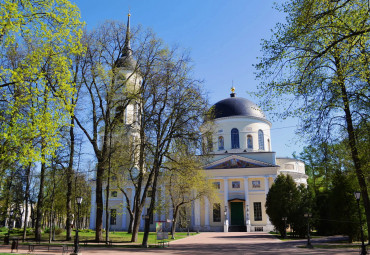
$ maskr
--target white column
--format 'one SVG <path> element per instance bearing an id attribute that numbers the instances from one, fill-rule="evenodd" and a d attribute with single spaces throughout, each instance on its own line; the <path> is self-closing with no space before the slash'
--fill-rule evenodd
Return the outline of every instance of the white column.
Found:
<path id="1" fill-rule="evenodd" d="M 195 199 L 195 210 L 194 214 L 195 222 L 196 230 L 199 230 L 200 224 L 200 219 L 201 215 L 200 210 L 201 212 L 200 207 L 200 202 L 198 198 L 196 201 Z"/>
<path id="2" fill-rule="evenodd" d="M 265 193 L 267 198 L 267 195 L 269 191 L 269 181 L 268 177 L 265 177 Z M 266 223 L 267 225 L 271 225 L 271 223 L 267 214 L 266 215 Z"/>
<path id="3" fill-rule="evenodd" d="M 204 198 L 205 202 L 205 228 L 209 228 L 209 201 L 207 197 Z"/>
<path id="4" fill-rule="evenodd" d="M 228 178 L 224 178 L 224 202 L 225 208 L 221 208 L 221 214 L 223 211 L 223 209 L 225 209 L 227 210 L 226 217 L 224 224 L 224 232 L 228 232 L 229 220 L 230 211 L 228 207 Z"/>
<path id="5" fill-rule="evenodd" d="M 268 177 L 265 177 L 265 191 L 266 197 L 269 191 L 269 181 Z"/>
<path id="6" fill-rule="evenodd" d="M 91 229 L 95 229 L 96 227 L 96 195 L 96 189 L 94 188 L 92 188 L 91 193 L 91 203 L 90 220 L 90 224 L 89 228 Z"/>
<path id="7" fill-rule="evenodd" d="M 250 219 L 249 202 L 249 188 L 248 177 L 244 177 L 244 182 L 245 200 L 245 204 L 246 222 L 247 232 L 250 232 L 251 225 L 250 223 Z"/>

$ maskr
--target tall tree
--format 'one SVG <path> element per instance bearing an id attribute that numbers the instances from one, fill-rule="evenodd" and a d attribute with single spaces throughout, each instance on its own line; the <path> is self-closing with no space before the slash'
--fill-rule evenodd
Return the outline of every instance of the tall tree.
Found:
<path id="1" fill-rule="evenodd" d="M 21 0 L 11 1 L 5 0 L 0 6 L 0 59 L 2 67 L 0 71 L 0 92 L 1 96 L 0 117 L 0 131 L 1 135 L 0 146 L 0 171 L 6 162 L 13 162 L 17 160 L 26 166 L 31 162 L 42 160 L 41 151 L 35 146 L 34 139 L 38 136 L 40 131 L 44 129 L 44 136 L 50 141 L 55 138 L 55 126 L 65 125 L 64 118 L 73 107 L 67 99 L 71 97 L 73 90 L 69 68 L 70 63 L 69 54 L 78 54 L 83 51 L 80 42 L 82 25 L 78 9 L 67 0 L 43 0 L 39 1 L 31 0 Z M 42 96 L 47 87 L 54 98 L 53 107 L 48 110 L 58 116 L 55 120 L 55 125 L 37 117 L 38 109 L 33 103 L 35 99 Z M 52 154 L 53 149 L 45 149 L 43 153 Z M 55 143 L 50 143 L 49 147 L 55 146 Z"/>
<path id="2" fill-rule="evenodd" d="M 93 148 L 97 160 L 96 179 L 95 177 L 96 189 L 96 240 L 101 242 L 102 238 L 103 214 L 103 182 L 106 181 L 106 174 L 108 167 L 108 161 L 110 153 L 109 142 L 109 137 L 116 125 L 116 123 L 124 113 L 127 107 L 131 102 L 134 92 L 127 89 L 126 83 L 132 76 L 126 73 L 122 73 L 122 67 L 119 62 L 126 56 L 122 55 L 127 47 L 125 39 L 129 40 L 125 34 L 126 29 L 125 25 L 114 22 L 106 22 L 93 31 L 84 33 L 84 41 L 87 47 L 86 54 L 78 62 L 80 73 L 81 88 L 77 108 L 81 107 L 73 117 L 77 125 L 83 132 Z M 136 71 L 137 67 L 134 64 L 132 72 Z"/>
<path id="3" fill-rule="evenodd" d="M 271 39 L 263 43 L 263 57 L 257 66 L 259 78 L 263 79 L 258 95 L 265 97 L 266 109 L 275 109 L 281 112 L 280 117 L 297 116 L 302 118 L 300 131 L 310 135 L 311 140 L 319 143 L 337 139 L 343 135 L 347 136 L 353 164 L 361 192 L 367 218 L 367 224 L 370 225 L 370 205 L 367 182 L 365 176 L 364 162 L 360 158 L 358 130 L 358 125 L 368 122 L 370 101 L 369 96 L 369 43 L 370 23 L 369 6 L 367 1 L 357 0 L 350 1 L 346 0 L 333 1 L 319 0 L 292 0 L 283 5 L 280 10 L 287 14 L 286 23 L 277 25 L 274 35 Z M 278 106 L 283 105 L 283 110 Z"/>

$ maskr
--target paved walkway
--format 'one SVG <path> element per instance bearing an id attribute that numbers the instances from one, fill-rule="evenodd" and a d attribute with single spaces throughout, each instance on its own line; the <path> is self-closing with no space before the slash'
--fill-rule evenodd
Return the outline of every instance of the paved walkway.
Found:
<path id="1" fill-rule="evenodd" d="M 82 255 L 92 255 L 101 254 L 106 255 L 129 254 L 131 253 L 140 255 L 143 254 L 147 255 L 152 254 L 192 254 L 226 254 L 230 255 L 237 254 L 261 254 L 265 255 L 270 254 L 293 254 L 304 255 L 308 254 L 325 255 L 337 254 L 338 255 L 359 254 L 359 249 L 350 249 L 346 248 L 340 249 L 318 249 L 320 248 L 311 249 L 297 248 L 297 246 L 306 244 L 304 240 L 292 241 L 281 241 L 268 233 L 252 233 L 240 232 L 222 233 L 208 232 L 178 240 L 172 241 L 170 247 L 150 249 L 136 248 L 113 247 L 109 248 L 103 248 L 83 247 L 81 251 Z M 325 243 L 337 237 L 328 237 L 330 238 L 313 239 L 313 243 Z M 40 249 L 40 251 L 36 251 L 32 254 L 62 254 L 61 251 L 50 252 Z M 22 245 L 19 250 L 19 254 L 28 254 L 28 247 Z M 10 246 L 0 245 L 0 252 L 10 252 Z"/>

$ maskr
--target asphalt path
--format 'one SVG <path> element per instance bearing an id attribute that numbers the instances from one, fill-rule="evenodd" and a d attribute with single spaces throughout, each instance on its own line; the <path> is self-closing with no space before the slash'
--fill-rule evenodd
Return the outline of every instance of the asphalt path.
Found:
<path id="1" fill-rule="evenodd" d="M 229 255 L 236 254 L 261 254 L 265 255 L 270 254 L 296 254 L 300 255 L 313 254 L 327 255 L 336 254 L 340 255 L 343 254 L 360 254 L 360 249 L 346 248 L 325 249 L 319 248 L 310 249 L 304 248 L 298 248 L 298 246 L 305 246 L 306 240 L 282 241 L 267 233 L 257 233 L 235 232 L 226 233 L 210 232 L 200 233 L 200 234 L 182 239 L 171 241 L 169 247 L 161 248 L 150 248 L 152 249 L 136 248 L 114 247 L 105 248 L 93 247 L 82 247 L 81 254 L 86 255 L 93 255 L 100 254 L 104 255 L 125 254 L 177 254 L 181 255 L 186 254 L 225 254 Z M 322 244 L 329 243 L 335 240 L 342 240 L 344 237 L 336 237 L 316 238 L 312 240 L 313 244 Z M 31 254 L 62 254 L 62 251 L 53 251 L 47 252 L 47 249 L 40 248 Z M 21 246 L 18 252 L 20 254 L 28 254 L 28 246 Z M 0 245 L 0 252 L 10 252 L 10 246 Z"/>

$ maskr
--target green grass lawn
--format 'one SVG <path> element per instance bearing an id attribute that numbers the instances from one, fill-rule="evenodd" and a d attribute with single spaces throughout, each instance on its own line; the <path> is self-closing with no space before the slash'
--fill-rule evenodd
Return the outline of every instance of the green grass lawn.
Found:
<path id="1" fill-rule="evenodd" d="M 119 232 L 115 231 L 113 232 L 109 232 L 109 239 L 114 243 L 122 244 L 122 245 L 130 243 L 131 235 L 126 232 Z M 95 231 L 89 230 L 83 230 L 79 232 L 79 238 L 80 242 L 88 241 L 93 242 L 95 238 Z M 55 236 L 55 241 L 51 242 L 54 244 L 59 243 L 64 243 L 65 241 L 66 232 L 65 231 L 60 234 Z M 156 236 L 156 232 L 150 232 L 149 235 L 148 244 L 157 244 Z M 187 232 L 179 232 L 175 234 L 175 239 L 181 239 L 187 237 Z M 42 242 L 44 243 L 48 242 L 49 238 L 49 233 L 42 233 Z M 10 238 L 19 237 L 17 238 L 22 238 L 21 232 L 15 232 L 10 235 Z M 143 232 L 139 232 L 138 237 L 138 244 L 142 243 L 143 236 Z M 6 231 L 4 232 L 0 232 L 0 239 L 3 239 L 9 233 Z M 104 231 L 102 234 L 103 241 L 100 245 L 104 245 L 106 233 Z M 34 238 L 34 234 L 29 234 L 31 235 L 27 235 L 27 238 Z M 72 235 L 72 241 L 69 243 L 73 244 L 74 237 L 75 231 Z M 169 233 L 169 239 L 166 239 L 166 241 L 173 241 Z M 196 235 L 196 233 L 190 233 L 190 235 Z M 90 245 L 96 245 L 95 243 Z"/>

